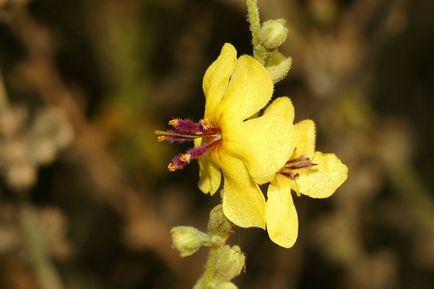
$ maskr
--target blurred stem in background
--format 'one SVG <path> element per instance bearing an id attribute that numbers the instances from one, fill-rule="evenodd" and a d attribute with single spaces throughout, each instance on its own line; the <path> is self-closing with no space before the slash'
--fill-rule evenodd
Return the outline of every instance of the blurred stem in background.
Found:
<path id="1" fill-rule="evenodd" d="M 78 166 L 80 171 L 85 172 L 85 181 L 89 187 L 89 191 L 94 194 L 101 203 L 110 207 L 116 215 L 122 219 L 123 228 L 120 239 L 124 242 L 126 247 L 132 250 L 139 251 L 149 250 L 156 254 L 167 265 L 180 275 L 185 280 L 192 278 L 193 270 L 182 266 L 175 253 L 168 249 L 170 245 L 169 227 L 161 219 L 152 206 L 152 202 L 146 202 L 142 191 L 137 190 L 128 180 L 113 154 L 108 150 L 105 132 L 89 119 L 81 106 L 79 93 L 70 88 L 61 77 L 56 57 L 55 37 L 49 27 L 38 22 L 28 10 L 27 2 L 11 2 L 10 11 L 5 23 L 25 48 L 27 53 L 16 70 L 16 77 L 21 79 L 19 83 L 27 83 L 24 90 L 31 94 L 37 94 L 40 98 L 41 103 L 49 107 L 55 107 L 64 113 L 76 136 L 70 148 L 74 166 Z M 80 229 L 83 227 L 90 228 L 91 222 L 80 224 Z M 87 231 L 86 238 L 91 238 L 92 231 Z M 142 131 L 141 141 L 145 143 L 144 139 Z M 153 157 L 159 156 L 153 151 Z M 89 203 L 89 198 L 84 201 Z"/>
<path id="2" fill-rule="evenodd" d="M 0 113 L 3 113 L 8 107 L 8 101 L 7 97 L 6 88 L 3 79 L 3 77 L 1 69 L 0 70 Z"/>
<path id="3" fill-rule="evenodd" d="M 32 204 L 29 202 L 25 193 L 20 192 L 19 194 L 23 194 L 20 198 L 19 210 L 20 212 L 20 223 L 23 234 L 25 247 L 37 279 L 41 289 L 60 289 L 64 288 L 59 275 L 55 267 L 51 261 L 50 255 L 47 249 L 46 234 L 43 233 L 44 229 L 41 224 L 36 211 Z"/>
<path id="4" fill-rule="evenodd" d="M 48 250 L 47 237 L 45 230 L 41 225 L 36 208 L 34 207 L 29 199 L 30 188 L 24 188 L 22 189 L 14 188 L 11 184 L 10 189 L 15 193 L 18 204 L 19 218 L 20 229 L 22 233 L 24 247 L 37 280 L 41 289 L 62 289 L 63 287 L 62 282 L 56 269 L 52 263 L 50 254 Z M 8 97 L 2 76 L 0 72 L 0 115 L 10 109 Z"/>

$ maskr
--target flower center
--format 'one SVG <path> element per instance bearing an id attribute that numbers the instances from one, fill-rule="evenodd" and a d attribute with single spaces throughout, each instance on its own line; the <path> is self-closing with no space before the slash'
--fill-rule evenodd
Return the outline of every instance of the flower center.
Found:
<path id="1" fill-rule="evenodd" d="M 200 138 L 202 139 L 201 144 L 190 149 L 183 153 L 176 155 L 171 161 L 168 166 L 169 171 L 174 171 L 182 168 L 192 160 L 198 159 L 201 156 L 208 152 L 213 147 L 221 142 L 221 132 L 220 128 L 214 127 L 206 120 L 200 120 L 199 122 L 195 122 L 185 119 L 171 119 L 168 124 L 174 128 L 167 131 L 162 131 L 156 130 L 155 132 L 158 136 L 158 141 L 167 141 L 171 143 L 183 143 L 193 141 Z"/>
<path id="2" fill-rule="evenodd" d="M 289 177 L 292 180 L 298 179 L 300 170 L 307 169 L 308 169 L 319 164 L 310 158 L 304 155 L 302 155 L 298 157 L 293 159 L 290 159 L 285 165 L 278 173 L 285 176 Z"/>

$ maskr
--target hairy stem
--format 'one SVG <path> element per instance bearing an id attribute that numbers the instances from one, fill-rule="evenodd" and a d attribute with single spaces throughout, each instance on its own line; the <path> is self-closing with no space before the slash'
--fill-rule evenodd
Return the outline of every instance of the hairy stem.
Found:
<path id="1" fill-rule="evenodd" d="M 259 36 L 261 28 L 261 25 L 259 11 L 257 3 L 257 0 L 247 0 L 247 4 L 248 20 L 252 36 L 253 54 L 254 58 L 260 62 L 261 64 L 265 64 L 266 51 L 259 42 Z"/>
<path id="2" fill-rule="evenodd" d="M 231 282 L 231 280 L 239 275 L 245 267 L 245 256 L 242 252 L 239 246 L 231 246 L 226 244 L 227 240 L 233 232 L 232 228 L 233 226 L 228 219 L 224 216 L 221 205 L 217 205 L 210 213 L 210 217 L 207 232 L 210 242 L 202 245 L 210 247 L 204 272 L 192 289 L 205 289 L 228 288 L 236 289 L 236 285 Z"/>

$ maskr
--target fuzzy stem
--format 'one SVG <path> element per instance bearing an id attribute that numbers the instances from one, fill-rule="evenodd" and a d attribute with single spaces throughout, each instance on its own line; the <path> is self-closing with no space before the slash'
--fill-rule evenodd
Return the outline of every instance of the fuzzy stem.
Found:
<path id="1" fill-rule="evenodd" d="M 236 288 L 236 285 L 230 281 L 241 273 L 245 264 L 245 256 L 239 247 L 226 245 L 226 241 L 233 232 L 233 225 L 224 215 L 221 205 L 218 205 L 211 211 L 208 226 L 208 235 L 211 240 L 215 240 L 206 245 L 210 247 L 204 273 L 196 283 L 193 289 Z"/>
<path id="2" fill-rule="evenodd" d="M 250 30 L 252 35 L 253 55 L 255 59 L 259 61 L 261 64 L 265 64 L 266 55 L 267 51 L 260 45 L 259 40 L 259 36 L 261 28 L 261 25 L 259 11 L 257 3 L 257 0 L 247 0 L 247 4 L 248 20 L 250 26 Z"/>
<path id="3" fill-rule="evenodd" d="M 28 201 L 23 197 L 20 202 L 20 223 L 27 251 L 28 251 L 34 272 L 39 283 L 41 289 L 64 289 L 59 276 L 55 268 L 50 261 L 45 245 L 44 239 L 44 233 L 42 232 L 38 217 L 34 209 Z"/>

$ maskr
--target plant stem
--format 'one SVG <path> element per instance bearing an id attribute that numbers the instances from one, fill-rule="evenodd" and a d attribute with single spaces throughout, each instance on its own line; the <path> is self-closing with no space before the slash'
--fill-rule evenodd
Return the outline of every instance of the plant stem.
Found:
<path id="1" fill-rule="evenodd" d="M 239 246 L 230 246 L 225 244 L 227 240 L 233 232 L 232 228 L 233 226 L 223 213 L 222 206 L 218 204 L 210 213 L 210 217 L 208 225 L 208 235 L 213 241 L 206 245 L 210 247 L 206 263 L 204 272 L 192 289 L 236 288 L 238 287 L 230 281 L 241 273 L 245 265 L 245 256 L 242 252 Z"/>
<path id="2" fill-rule="evenodd" d="M 257 3 L 257 0 L 247 0 L 247 4 L 248 20 L 250 27 L 250 29 L 252 36 L 253 54 L 254 58 L 263 64 L 265 63 L 265 56 L 266 51 L 259 42 L 259 36 L 261 28 L 261 25 L 259 11 Z"/>
<path id="3" fill-rule="evenodd" d="M 23 197 L 20 201 L 20 223 L 26 247 L 25 248 L 30 257 L 33 269 L 41 289 L 63 289 L 63 286 L 59 276 L 55 268 L 50 261 L 45 242 L 44 237 L 45 235 L 40 224 L 35 210 L 27 200 Z"/>
<path id="4" fill-rule="evenodd" d="M 7 109 L 9 104 L 6 90 L 4 82 L 3 77 L 1 70 L 0 71 L 0 113 Z"/>

